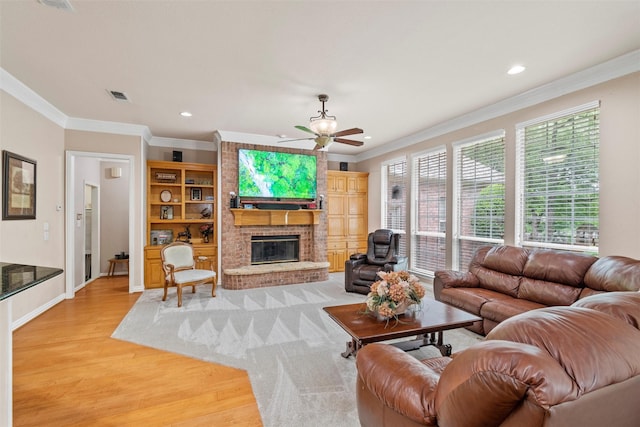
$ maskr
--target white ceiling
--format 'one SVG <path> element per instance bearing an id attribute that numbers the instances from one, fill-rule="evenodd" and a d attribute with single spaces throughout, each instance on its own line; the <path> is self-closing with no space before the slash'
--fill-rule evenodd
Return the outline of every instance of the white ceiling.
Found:
<path id="1" fill-rule="evenodd" d="M 292 126 L 305 125 L 320 107 L 317 94 L 328 93 L 327 112 L 338 117 L 338 129 L 361 127 L 371 138 L 360 148 L 334 143 L 328 152 L 353 156 L 375 148 L 379 150 L 407 136 L 628 53 L 640 49 L 640 1 L 226 1 L 92 1 L 70 0 L 75 11 L 67 12 L 45 6 L 34 0 L 0 0 L 0 66 L 69 117 L 149 126 L 152 136 L 212 142 L 215 130 L 274 136 L 282 133 L 291 138 L 307 136 Z M 131 98 L 130 104 L 113 101 L 106 90 L 123 91 Z M 506 75 L 507 68 L 518 63 L 528 68 L 518 76 Z M 304 142 L 282 145 L 312 148 L 313 142 Z M 178 114 L 186 109 L 194 115 L 185 119 Z"/>

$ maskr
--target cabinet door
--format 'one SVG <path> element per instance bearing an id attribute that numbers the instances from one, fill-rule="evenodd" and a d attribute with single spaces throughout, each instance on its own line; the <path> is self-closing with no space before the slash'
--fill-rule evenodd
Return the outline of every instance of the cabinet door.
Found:
<path id="1" fill-rule="evenodd" d="M 161 260 L 157 259 L 147 259 L 145 262 L 145 270 L 144 274 L 145 278 L 145 288 L 160 288 L 164 286 L 164 281 L 162 268 L 162 264 Z"/>
<path id="2" fill-rule="evenodd" d="M 328 250 L 328 261 L 330 264 L 329 268 L 329 272 L 344 272 L 344 265 L 347 258 L 346 251 L 345 249 L 340 249 L 338 250 Z"/>
<path id="3" fill-rule="evenodd" d="M 347 186 L 347 181 L 345 176 L 340 174 L 328 173 L 327 178 L 327 187 L 329 192 L 346 192 Z"/>
<path id="4" fill-rule="evenodd" d="M 347 179 L 347 193 L 366 193 L 368 188 L 368 176 L 355 175 L 357 176 L 349 176 Z"/>

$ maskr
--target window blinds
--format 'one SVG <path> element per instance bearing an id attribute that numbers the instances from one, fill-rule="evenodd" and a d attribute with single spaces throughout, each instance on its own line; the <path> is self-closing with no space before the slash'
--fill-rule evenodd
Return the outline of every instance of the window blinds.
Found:
<path id="1" fill-rule="evenodd" d="M 466 268 L 476 249 L 480 246 L 492 243 L 499 244 L 503 243 L 504 231 L 504 210 L 505 188 L 504 183 L 505 157 L 504 132 L 500 132 L 495 136 L 488 137 L 456 145 L 454 149 L 455 156 L 456 182 L 454 188 L 456 199 L 456 226 L 454 238 L 454 266 L 458 268 Z"/>
<path id="2" fill-rule="evenodd" d="M 435 151 L 420 155 L 413 159 L 412 175 L 414 202 L 412 218 L 412 232 L 411 269 L 431 275 L 435 271 L 445 268 L 446 250 L 445 242 L 446 224 L 446 186 L 447 182 L 446 155 L 446 149 L 442 148 Z"/>
<path id="3" fill-rule="evenodd" d="M 385 222 L 384 227 L 404 235 L 406 232 L 406 224 L 407 190 L 406 186 L 407 168 L 407 164 L 406 159 L 400 159 L 383 165 L 383 176 L 385 180 L 386 189 L 385 194 L 385 206 L 383 218 Z M 399 254 L 405 256 L 406 254 L 406 240 L 404 236 L 400 240 Z"/>
<path id="4" fill-rule="evenodd" d="M 520 240 L 522 245 L 584 251 L 597 253 L 599 234 L 599 108 L 590 104 L 588 109 L 548 118 L 542 121 L 527 123 L 518 127 L 518 150 L 521 199 L 519 213 Z"/>

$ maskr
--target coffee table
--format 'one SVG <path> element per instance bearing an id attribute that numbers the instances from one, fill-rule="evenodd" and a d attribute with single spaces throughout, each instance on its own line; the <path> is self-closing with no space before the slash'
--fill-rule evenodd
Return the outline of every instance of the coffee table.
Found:
<path id="1" fill-rule="evenodd" d="M 365 314 L 366 304 L 364 303 L 324 307 L 322 309 L 351 336 L 352 340 L 347 342 L 346 351 L 340 354 L 345 358 L 356 355 L 358 350 L 367 344 L 413 336 L 417 336 L 413 340 L 391 343 L 406 351 L 416 349 L 422 346 L 432 345 L 439 349 L 443 356 L 451 356 L 452 346 L 443 342 L 443 331 L 468 326 L 483 319 L 479 317 L 432 299 L 425 298 L 422 302 L 422 306 L 420 310 L 398 316 L 399 322 L 392 318 L 388 321 L 381 321 L 369 314 Z"/>

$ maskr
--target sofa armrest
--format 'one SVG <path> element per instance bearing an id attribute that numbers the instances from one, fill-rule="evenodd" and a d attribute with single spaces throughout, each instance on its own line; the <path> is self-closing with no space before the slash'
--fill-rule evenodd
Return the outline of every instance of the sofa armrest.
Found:
<path id="1" fill-rule="evenodd" d="M 370 344 L 359 350 L 356 359 L 356 365 L 358 373 L 358 380 L 367 390 L 368 394 L 379 400 L 385 406 L 402 415 L 422 424 L 435 425 L 436 417 L 434 401 L 436 388 L 440 377 L 439 373 L 403 351 L 393 346 L 384 344 Z"/>
<path id="2" fill-rule="evenodd" d="M 355 253 L 351 255 L 350 256 L 349 260 L 365 260 L 367 256 L 366 254 L 362 253 Z"/>
<path id="3" fill-rule="evenodd" d="M 505 424 L 514 425 L 543 425 L 543 420 L 549 408 L 564 402 L 573 401 L 580 396 L 581 390 L 561 365 L 545 350 L 532 345 L 515 342 L 489 339 L 459 352 L 442 373 L 437 388 L 435 400 L 439 425 L 452 426 L 496 426 Z"/>
<path id="4" fill-rule="evenodd" d="M 479 282 L 476 276 L 470 272 L 464 272 L 449 270 L 442 270 L 434 272 L 434 279 L 433 283 L 435 299 L 439 301 L 441 292 L 443 288 L 464 287 L 479 287 Z"/>

